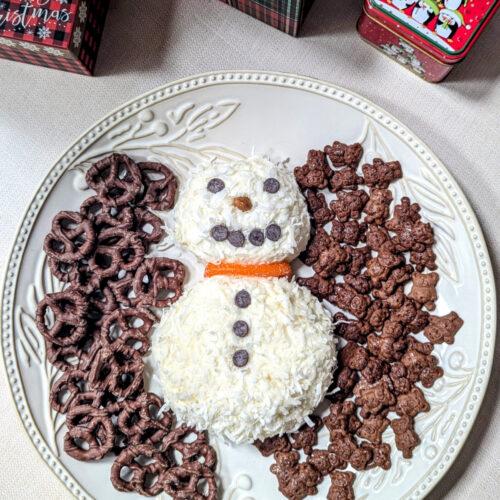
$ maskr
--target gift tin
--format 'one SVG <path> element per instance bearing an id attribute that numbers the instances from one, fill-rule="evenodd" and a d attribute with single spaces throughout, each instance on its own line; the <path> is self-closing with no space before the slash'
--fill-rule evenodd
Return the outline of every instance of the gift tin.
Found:
<path id="1" fill-rule="evenodd" d="M 91 75 L 94 69 L 109 2 L 109 0 L 0 0 L 0 58 L 57 69 L 80 74 Z"/>
<path id="2" fill-rule="evenodd" d="M 431 82 L 438 82 L 444 79 L 458 62 L 464 59 L 485 27 L 500 5 L 500 0 L 365 0 L 362 14 L 358 22 L 358 31 L 363 38 L 420 76 Z"/>

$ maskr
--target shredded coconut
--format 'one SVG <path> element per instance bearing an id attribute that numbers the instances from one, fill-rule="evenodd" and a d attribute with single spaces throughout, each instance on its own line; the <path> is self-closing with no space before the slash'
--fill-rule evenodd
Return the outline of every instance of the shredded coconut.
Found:
<path id="1" fill-rule="evenodd" d="M 215 161 L 194 170 L 186 185 L 181 189 L 175 211 L 175 237 L 180 244 L 186 247 L 204 262 L 217 262 L 223 260 L 230 262 L 241 261 L 250 263 L 292 260 L 305 249 L 310 233 L 310 224 L 306 203 L 293 177 L 292 172 L 282 165 L 276 165 L 261 158 L 255 158 L 229 163 Z M 242 231 L 245 237 L 245 244 L 239 248 L 232 246 L 228 240 L 217 242 L 211 237 L 210 230 L 217 225 L 225 225 L 229 231 Z M 253 246 L 249 241 L 249 233 L 256 228 L 263 231 L 271 224 L 277 224 L 281 230 L 281 236 L 278 241 L 272 241 L 266 238 L 262 246 Z M 232 204 L 235 197 L 248 197 L 252 203 L 252 208 L 245 212 L 236 209 Z M 280 189 L 275 193 L 268 193 L 263 189 L 264 180 L 274 178 L 280 182 Z M 208 181 L 215 178 L 221 179 L 225 185 L 224 189 L 216 193 L 210 192 L 207 188 Z"/>
<path id="2" fill-rule="evenodd" d="M 331 381 L 331 374 L 336 362 L 336 349 L 330 314 L 308 290 L 284 279 L 239 278 L 215 277 L 203 280 L 190 289 L 166 311 L 153 339 L 153 351 L 165 400 L 180 420 L 235 443 L 251 442 L 295 430 L 320 403 Z M 249 363 L 241 369 L 233 365 L 232 356 L 240 348 L 249 352 Z M 243 289 L 250 293 L 251 303 L 246 309 L 237 308 L 234 301 L 235 294 Z M 242 319 L 249 324 L 249 334 L 242 338 L 233 334 L 233 323 Z"/>

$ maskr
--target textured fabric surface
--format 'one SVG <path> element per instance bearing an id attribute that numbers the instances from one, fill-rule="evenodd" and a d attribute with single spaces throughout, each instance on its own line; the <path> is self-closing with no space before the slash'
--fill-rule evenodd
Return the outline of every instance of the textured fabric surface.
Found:
<path id="1" fill-rule="evenodd" d="M 466 60 L 452 72 L 447 81 L 434 85 L 424 82 L 362 41 L 354 30 L 361 7 L 361 0 L 316 0 L 304 24 L 301 37 L 294 39 L 216 0 L 112 0 L 94 78 L 81 76 L 0 60 L 0 203 L 0 266 L 2 275 L 20 217 L 34 192 L 50 167 L 71 142 L 92 124 L 117 106 L 141 93 L 174 79 L 212 70 L 229 69 L 262 69 L 298 73 L 330 81 L 363 95 L 396 116 L 422 138 L 443 161 L 463 188 L 483 227 L 495 270 L 500 263 L 500 180 L 499 176 L 500 138 L 500 15 L 494 19 Z M 500 432 L 500 374 L 497 357 L 487 394 L 474 428 L 459 457 L 449 472 L 428 498 L 462 500 L 473 498 L 485 500 L 498 498 L 500 461 L 497 443 Z M 0 441 L 0 498 L 19 499 L 66 499 L 70 496 L 34 450 L 17 417 L 2 371 L 0 375 L 0 427 L 3 431 Z"/>

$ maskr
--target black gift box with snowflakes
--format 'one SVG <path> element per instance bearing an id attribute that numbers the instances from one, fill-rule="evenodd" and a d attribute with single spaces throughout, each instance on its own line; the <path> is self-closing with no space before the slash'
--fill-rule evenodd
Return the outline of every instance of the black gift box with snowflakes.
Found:
<path id="1" fill-rule="evenodd" d="M 82 74 L 91 75 L 94 69 L 109 0 L 0 0 L 0 58 L 12 60 Z"/>

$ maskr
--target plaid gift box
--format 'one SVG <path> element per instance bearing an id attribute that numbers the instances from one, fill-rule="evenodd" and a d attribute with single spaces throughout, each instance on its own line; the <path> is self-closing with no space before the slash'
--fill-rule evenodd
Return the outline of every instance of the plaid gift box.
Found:
<path id="1" fill-rule="evenodd" d="M 100 40 L 108 7 L 109 0 L 0 0 L 0 57 L 16 61 L 82 74 L 91 75 L 94 69 Z"/>
<path id="2" fill-rule="evenodd" d="M 272 26 L 293 36 L 297 36 L 299 28 L 314 0 L 220 0 L 225 3 L 234 7 Z"/>

